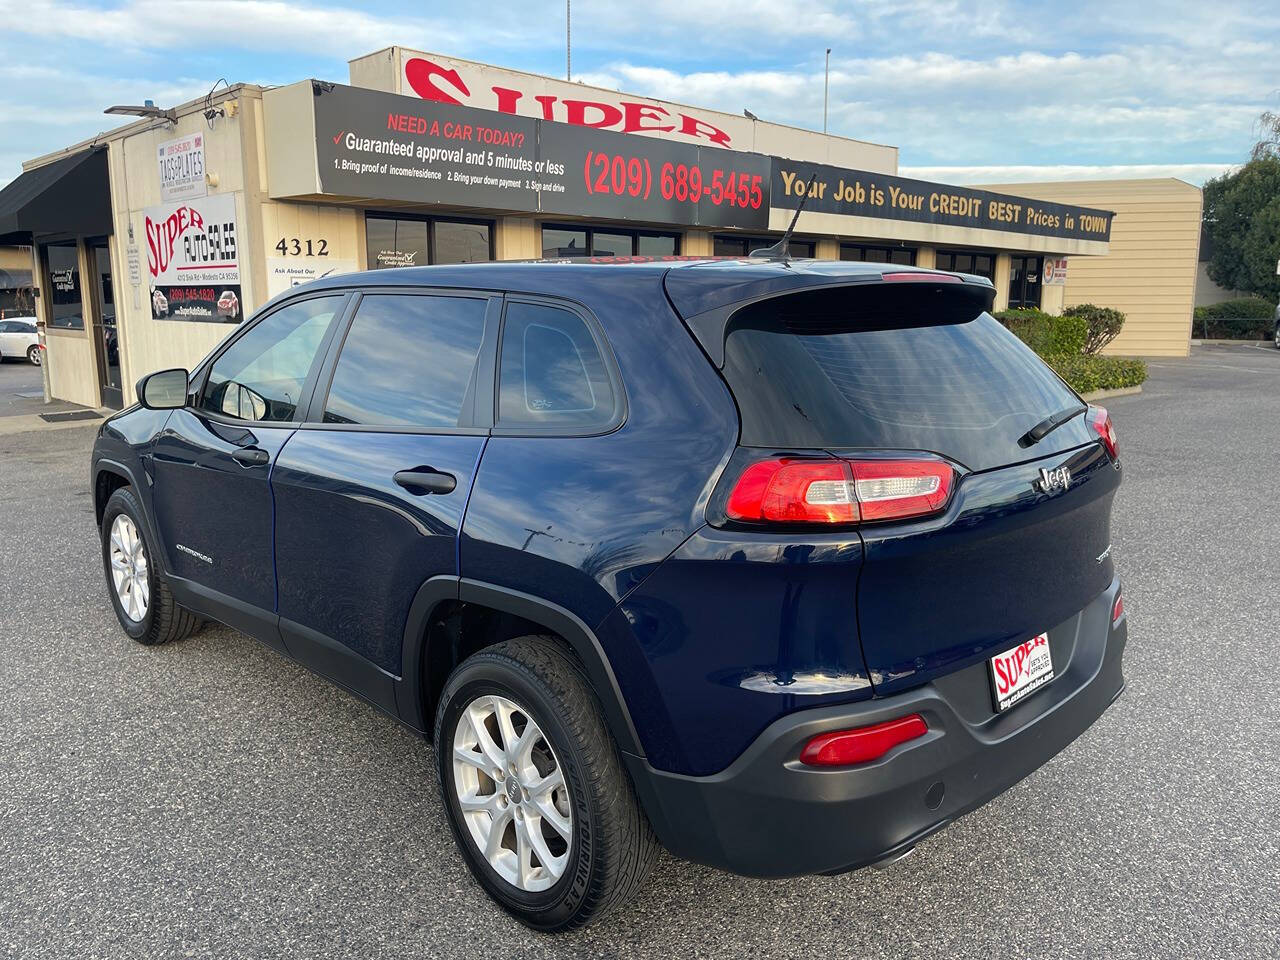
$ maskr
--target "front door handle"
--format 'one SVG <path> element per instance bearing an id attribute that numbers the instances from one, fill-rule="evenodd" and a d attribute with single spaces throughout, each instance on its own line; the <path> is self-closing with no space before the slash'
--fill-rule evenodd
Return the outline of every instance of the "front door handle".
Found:
<path id="1" fill-rule="evenodd" d="M 239 448 L 231 453 L 231 457 L 241 464 L 248 466 L 255 466 L 268 464 L 271 455 L 265 450 L 258 447 L 251 446 Z"/>
<path id="2" fill-rule="evenodd" d="M 435 470 L 429 467 L 398 471 L 393 477 L 396 483 L 415 495 L 435 494 L 446 494 L 452 492 L 457 486 L 456 478 L 450 474 Z"/>

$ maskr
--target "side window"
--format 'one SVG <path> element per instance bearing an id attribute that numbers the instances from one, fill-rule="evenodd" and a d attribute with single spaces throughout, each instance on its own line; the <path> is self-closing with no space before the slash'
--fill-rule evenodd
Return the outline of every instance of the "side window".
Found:
<path id="1" fill-rule="evenodd" d="M 326 330 L 344 301 L 344 295 L 303 300 L 281 308 L 257 323 L 231 345 L 213 364 L 198 405 L 200 409 L 244 420 L 276 422 L 298 419 L 297 403 Z"/>
<path id="2" fill-rule="evenodd" d="M 458 427 L 476 387 L 477 365 L 488 301 L 483 298 L 382 294 L 364 296 L 342 347 L 327 398 L 323 418 L 325 423 L 432 428 Z"/>
<path id="3" fill-rule="evenodd" d="M 579 429 L 605 426 L 614 417 L 615 397 L 600 349 L 583 318 L 568 310 L 540 304 L 512 302 L 506 308 L 500 371 L 499 423 L 503 426 L 534 426 Z"/>

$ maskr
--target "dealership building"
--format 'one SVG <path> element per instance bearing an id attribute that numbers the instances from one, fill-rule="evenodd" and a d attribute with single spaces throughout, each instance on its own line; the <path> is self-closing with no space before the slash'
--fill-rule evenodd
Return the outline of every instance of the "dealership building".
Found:
<path id="1" fill-rule="evenodd" d="M 1200 217 L 1200 190 L 1174 180 L 961 187 L 899 177 L 896 148 L 395 47 L 353 60 L 347 85 L 309 79 L 275 89 L 237 84 L 26 164 L 23 174 L 0 193 L 0 246 L 27 245 L 37 313 L 45 325 L 50 393 L 92 407 L 130 403 L 135 380 L 154 369 L 195 365 L 238 321 L 299 282 L 336 273 L 396 266 L 544 257 L 741 256 L 776 241 L 806 197 L 791 243 L 792 255 L 883 262 L 984 274 L 996 284 L 997 306 L 1036 306 L 1055 313 L 1076 302 L 1094 302 L 1126 310 L 1130 320 L 1111 353 L 1186 355 L 1193 306 Z"/>

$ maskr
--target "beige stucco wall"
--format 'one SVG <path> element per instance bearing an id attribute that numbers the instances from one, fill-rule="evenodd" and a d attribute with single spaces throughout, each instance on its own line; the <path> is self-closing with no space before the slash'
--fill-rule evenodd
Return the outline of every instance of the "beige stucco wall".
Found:
<path id="1" fill-rule="evenodd" d="M 1156 179 L 986 185 L 982 189 L 1009 192 L 1033 198 L 1115 211 L 1109 253 L 1102 257 L 1072 257 L 1069 262 L 1062 306 L 1090 303 L 1121 309 L 1128 317 L 1121 335 L 1104 351 L 1111 354 L 1150 356 L 1185 356 L 1189 353 L 1192 313 L 1195 301 L 1202 200 L 1200 188 L 1177 179 Z"/>
<path id="2" fill-rule="evenodd" d="M 243 303 L 246 314 L 265 301 L 262 233 L 250 215 L 263 196 L 258 150 L 260 99 L 256 90 L 244 87 L 236 99 L 235 116 L 217 118 L 211 130 L 201 112 L 193 111 L 179 118 L 177 125 L 154 124 L 110 142 L 109 155 L 114 231 L 111 243 L 124 402 L 133 403 L 135 382 L 147 373 L 171 367 L 192 367 L 235 328 L 230 324 L 153 319 L 150 311 L 145 232 L 145 209 L 164 202 L 154 160 L 159 143 L 197 132 L 204 133 L 205 166 L 210 194 L 233 194 L 236 204 L 237 239 Z M 127 266 L 127 248 L 130 226 L 139 249 L 141 283 L 130 285 Z"/>

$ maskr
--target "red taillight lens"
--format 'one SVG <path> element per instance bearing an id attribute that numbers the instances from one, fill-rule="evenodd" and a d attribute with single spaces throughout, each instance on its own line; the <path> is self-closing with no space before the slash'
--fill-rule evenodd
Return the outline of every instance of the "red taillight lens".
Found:
<path id="1" fill-rule="evenodd" d="M 1116 431 L 1108 412 L 1104 407 L 1092 405 L 1089 409 L 1088 420 L 1095 432 L 1099 435 L 1112 458 L 1118 459 Z"/>
<path id="2" fill-rule="evenodd" d="M 847 463 L 839 460 L 801 460 L 784 458 L 760 461 L 747 468 L 732 491 L 726 509 L 728 516 L 736 520 L 787 522 L 846 523 L 859 519 L 852 492 L 852 476 Z"/>
<path id="3" fill-rule="evenodd" d="M 942 509 L 949 498 L 955 474 L 950 466 L 940 461 L 926 460 L 868 460 L 851 462 L 855 483 L 855 494 L 863 521 L 902 519 L 934 513 Z"/>
<path id="4" fill-rule="evenodd" d="M 922 459 L 898 460 L 811 460 L 780 458 L 756 462 L 745 470 L 730 494 L 725 510 L 730 519 L 759 522 L 810 523 L 843 523 L 903 519 L 939 512 L 949 499 L 954 482 L 954 470 L 943 461 Z"/>
<path id="5" fill-rule="evenodd" d="M 1114 603 L 1112 613 L 1112 625 L 1116 624 L 1125 615 L 1125 610 L 1122 595 L 1118 594 Z"/>
<path id="6" fill-rule="evenodd" d="M 845 766 L 869 762 L 881 757 L 898 745 L 924 736 L 929 729 L 921 715 L 913 714 L 908 716 L 870 726 L 821 734 L 811 739 L 804 748 L 800 758 L 803 763 L 814 766 Z"/>

